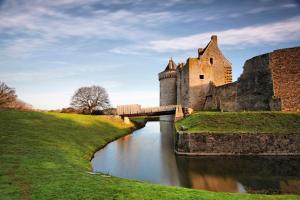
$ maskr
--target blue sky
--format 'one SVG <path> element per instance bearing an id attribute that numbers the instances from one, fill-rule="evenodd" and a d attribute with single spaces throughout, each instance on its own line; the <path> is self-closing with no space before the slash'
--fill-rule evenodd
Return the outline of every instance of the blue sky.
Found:
<path id="1" fill-rule="evenodd" d="M 233 65 L 233 80 L 237 79 L 241 73 L 244 61 L 254 56 L 281 48 L 300 46 L 300 1 L 284 0 L 251 0 L 247 1 L 187 0 L 166 0 L 162 1 L 154 0 L 68 0 L 0 0 L 0 80 L 15 88 L 20 99 L 32 104 L 35 108 L 48 109 L 67 107 L 75 90 L 81 86 L 100 85 L 106 88 L 109 94 L 112 105 L 136 103 L 146 106 L 156 106 L 159 102 L 159 85 L 157 74 L 164 69 L 170 57 L 177 63 L 186 61 L 187 57 L 196 57 L 198 47 L 204 47 L 209 42 L 211 34 L 217 34 L 220 48 Z"/>

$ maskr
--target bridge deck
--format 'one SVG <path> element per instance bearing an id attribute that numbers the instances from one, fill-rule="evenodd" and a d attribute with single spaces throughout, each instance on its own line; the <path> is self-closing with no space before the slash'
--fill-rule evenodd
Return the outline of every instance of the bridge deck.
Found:
<path id="1" fill-rule="evenodd" d="M 141 116 L 145 115 L 149 116 L 158 115 L 162 115 L 175 114 L 177 105 L 173 105 L 154 107 L 149 107 L 143 108 L 139 105 L 138 104 L 135 104 L 131 105 L 127 105 L 117 106 L 117 114 L 121 116 Z"/>

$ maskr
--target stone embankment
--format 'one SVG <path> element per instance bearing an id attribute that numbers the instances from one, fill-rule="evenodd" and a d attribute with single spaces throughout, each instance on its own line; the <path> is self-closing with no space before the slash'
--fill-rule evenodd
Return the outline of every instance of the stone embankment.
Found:
<path id="1" fill-rule="evenodd" d="M 276 134 L 250 133 L 249 134 L 243 133 L 226 134 L 210 133 L 189 133 L 182 131 L 178 131 L 176 134 L 175 153 L 182 155 L 300 155 L 300 134 Z"/>

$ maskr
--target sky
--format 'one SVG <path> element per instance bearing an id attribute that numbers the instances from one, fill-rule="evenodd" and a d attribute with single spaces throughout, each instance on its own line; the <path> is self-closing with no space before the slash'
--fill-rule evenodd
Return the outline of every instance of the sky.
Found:
<path id="1" fill-rule="evenodd" d="M 159 102 L 159 88 L 158 73 L 164 69 L 171 56 L 176 63 L 185 62 L 188 57 L 197 57 L 197 48 L 204 48 L 209 41 L 212 34 L 218 35 L 218 44 L 223 53 L 232 64 L 234 81 L 242 74 L 244 61 L 257 55 L 270 52 L 276 49 L 300 46 L 300 1 L 286 0 L 246 0 L 242 1 L 220 0 L 81 0 L 0 0 L 0 81 L 4 82 L 11 87 L 15 88 L 19 98 L 39 109 L 57 109 L 69 106 L 71 97 L 78 88 L 84 86 L 99 85 L 106 88 L 113 106 L 127 104 L 140 104 L 144 106 L 157 106 Z"/>

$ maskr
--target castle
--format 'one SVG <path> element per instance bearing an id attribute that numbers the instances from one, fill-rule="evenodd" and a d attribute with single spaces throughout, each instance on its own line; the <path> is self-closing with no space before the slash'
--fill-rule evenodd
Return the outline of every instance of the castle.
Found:
<path id="1" fill-rule="evenodd" d="M 198 58 L 188 58 L 185 64 L 181 63 L 176 65 L 171 58 L 164 71 L 159 73 L 160 89 L 160 106 L 173 105 L 180 105 L 184 108 L 189 108 L 195 110 L 214 110 L 229 111 L 262 110 L 287 111 L 300 111 L 300 47 L 281 49 L 265 54 L 254 57 L 245 62 L 243 72 L 237 81 L 232 82 L 232 69 L 231 64 L 222 53 L 218 46 L 217 36 L 213 34 L 209 43 L 204 49 L 198 48 Z"/>

